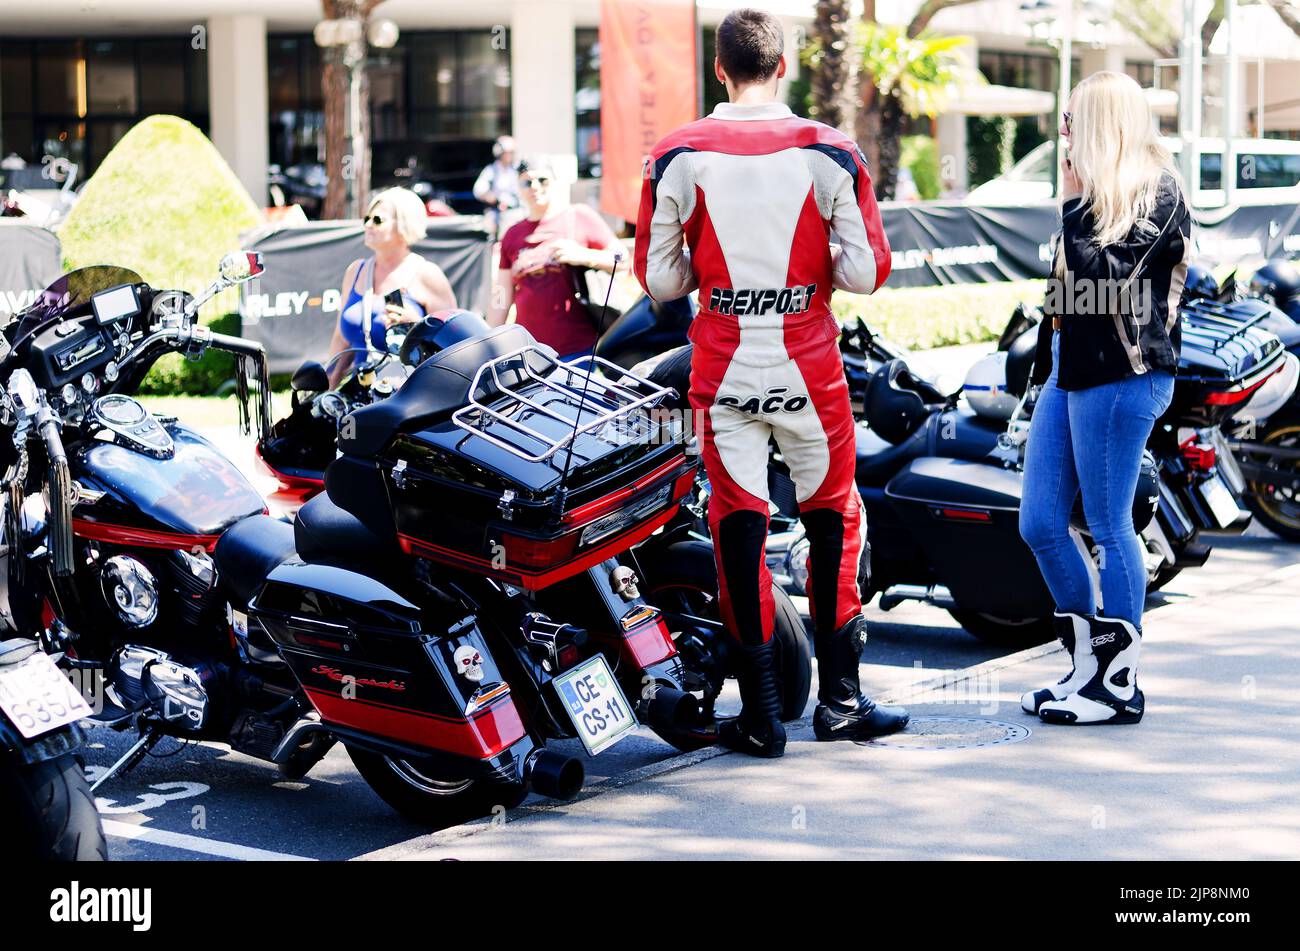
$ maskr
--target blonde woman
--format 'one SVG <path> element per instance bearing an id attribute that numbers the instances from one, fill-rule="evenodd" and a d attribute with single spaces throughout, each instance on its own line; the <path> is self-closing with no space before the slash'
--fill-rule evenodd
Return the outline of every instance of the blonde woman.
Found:
<path id="1" fill-rule="evenodd" d="M 1042 384 L 1027 448 L 1020 526 L 1056 602 L 1055 630 L 1072 657 L 1073 670 L 1057 684 L 1024 694 L 1022 707 L 1047 722 L 1067 724 L 1137 723 L 1143 715 L 1144 697 L 1136 682 L 1146 584 L 1144 552 L 1133 527 L 1132 508 L 1142 453 L 1154 425 L 1171 403 L 1180 342 L 1177 307 L 1191 249 L 1190 216 L 1170 153 L 1159 143 L 1152 115 L 1138 83 L 1124 74 L 1100 71 L 1082 80 L 1071 95 L 1060 131 L 1064 145 L 1062 224 L 1046 311 L 1054 317 L 1042 324 L 1033 383 Z M 1086 559 L 1072 543 L 1068 530 L 1071 507 L 1081 490 L 1087 523 L 1098 549 L 1102 605 L 1097 606 Z"/>
<path id="2" fill-rule="evenodd" d="M 365 244 L 373 256 L 353 261 L 346 269 L 341 287 L 342 308 L 330 350 L 330 359 L 342 354 L 330 370 L 330 384 L 336 387 L 352 367 L 357 354 L 369 350 L 385 350 L 385 335 L 389 325 L 418 321 L 429 313 L 456 308 L 455 295 L 441 268 L 411 250 L 411 245 L 425 235 L 428 219 L 424 203 L 415 193 L 403 188 L 393 188 L 377 193 L 370 202 L 363 220 Z M 403 305 L 385 304 L 384 296 L 400 289 Z"/>

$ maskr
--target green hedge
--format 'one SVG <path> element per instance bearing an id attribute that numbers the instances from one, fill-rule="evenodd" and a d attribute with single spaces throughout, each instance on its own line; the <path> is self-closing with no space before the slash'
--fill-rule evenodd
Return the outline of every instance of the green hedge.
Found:
<path id="1" fill-rule="evenodd" d="M 934 139 L 927 135 L 904 136 L 901 141 L 900 165 L 910 170 L 922 200 L 933 200 L 939 198 L 941 190 L 940 163 L 937 145 Z"/>
<path id="2" fill-rule="evenodd" d="M 1025 281 L 899 289 L 884 288 L 869 296 L 836 292 L 833 298 L 833 311 L 841 323 L 861 315 L 874 329 L 911 350 L 992 341 L 999 337 L 1018 302 L 1041 304 L 1046 290 L 1046 280 Z"/>

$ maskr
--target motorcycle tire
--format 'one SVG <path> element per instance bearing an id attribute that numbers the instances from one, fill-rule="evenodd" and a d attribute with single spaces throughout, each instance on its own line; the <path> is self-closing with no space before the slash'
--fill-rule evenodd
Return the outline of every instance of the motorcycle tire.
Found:
<path id="1" fill-rule="evenodd" d="M 108 856 L 104 831 L 85 774 L 81 758 L 72 752 L 53 759 L 31 764 L 19 762 L 12 757 L 0 757 L 0 816 L 4 816 L 6 852 L 15 858 L 36 861 L 106 861 Z"/>
<path id="2" fill-rule="evenodd" d="M 685 607 L 687 613 L 694 613 L 713 621 L 720 621 L 716 565 L 712 545 L 703 541 L 681 541 L 656 550 L 638 550 L 636 554 L 642 569 L 649 577 L 643 581 L 650 603 L 662 608 Z M 807 630 L 797 609 L 787 594 L 773 583 L 773 597 L 775 604 L 773 638 L 776 643 L 776 672 L 781 691 L 782 719 L 789 722 L 803 716 L 811 689 L 811 650 Z M 676 606 L 665 603 L 668 598 L 677 600 Z"/>
<path id="3" fill-rule="evenodd" d="M 470 779 L 450 781 L 435 778 L 421 773 L 420 764 L 364 750 L 349 745 L 345 748 L 361 776 L 377 795 L 404 817 L 422 826 L 445 828 L 495 813 L 498 808 L 509 810 L 520 804 L 528 793 L 524 786 L 482 782 Z"/>
<path id="4" fill-rule="evenodd" d="M 1258 523 L 1282 539 L 1292 542 L 1300 542 L 1300 497 L 1287 497 L 1265 484 L 1249 482 L 1243 500 L 1248 509 L 1253 513 Z M 1270 418 L 1259 435 L 1259 442 L 1290 449 L 1300 448 L 1300 411 L 1289 409 Z"/>
<path id="5" fill-rule="evenodd" d="M 1047 643 L 1055 638 L 1051 617 L 1031 618 L 1011 618 L 980 612 L 955 609 L 949 609 L 949 614 L 971 635 L 984 642 L 1001 647 L 1021 649 Z"/>

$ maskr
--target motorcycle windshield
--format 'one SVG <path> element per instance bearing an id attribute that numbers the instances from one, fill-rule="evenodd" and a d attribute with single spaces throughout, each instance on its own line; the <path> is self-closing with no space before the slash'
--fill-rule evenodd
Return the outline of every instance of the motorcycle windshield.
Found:
<path id="1" fill-rule="evenodd" d="M 144 282 L 136 271 L 113 265 L 97 265 L 80 268 L 62 275 L 41 292 L 33 303 L 15 316 L 14 322 L 4 331 L 13 347 L 50 320 L 62 317 L 88 305 L 93 295 L 103 290 L 124 284 L 139 284 Z"/>

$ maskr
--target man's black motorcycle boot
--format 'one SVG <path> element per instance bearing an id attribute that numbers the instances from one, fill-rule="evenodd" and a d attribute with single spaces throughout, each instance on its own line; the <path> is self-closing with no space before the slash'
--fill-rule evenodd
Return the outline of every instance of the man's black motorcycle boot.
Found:
<path id="1" fill-rule="evenodd" d="M 758 757 L 775 758 L 783 755 L 786 742 L 785 730 L 780 718 L 781 704 L 774 671 L 774 643 L 770 641 L 759 645 L 735 645 L 740 661 L 738 679 L 742 701 L 742 710 L 739 716 L 718 722 L 718 741 L 727 748 Z"/>
<path id="2" fill-rule="evenodd" d="M 904 708 L 883 706 L 862 695 L 859 680 L 859 661 L 866 638 L 866 620 L 860 613 L 840 628 L 830 633 L 817 632 L 814 639 L 819 681 L 818 704 L 813 719 L 814 731 L 818 740 L 865 740 L 903 730 L 909 721 L 909 714 Z"/>

